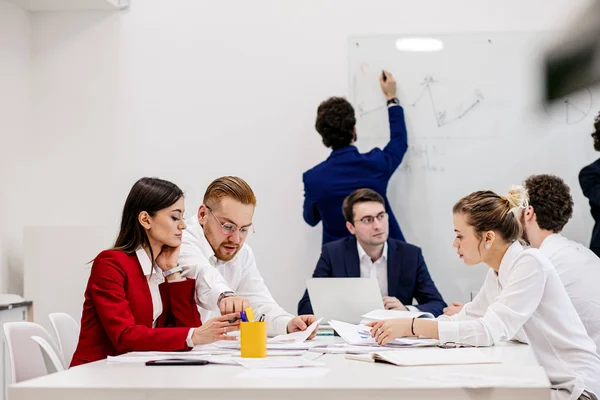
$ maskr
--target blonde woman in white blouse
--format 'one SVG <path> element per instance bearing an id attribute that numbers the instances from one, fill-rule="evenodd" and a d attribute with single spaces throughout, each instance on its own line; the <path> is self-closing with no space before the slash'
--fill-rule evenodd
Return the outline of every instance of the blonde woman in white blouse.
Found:
<path id="1" fill-rule="evenodd" d="M 456 237 L 453 244 L 464 263 L 470 266 L 486 263 L 490 268 L 484 284 L 478 295 L 457 314 L 450 317 L 442 316 L 437 320 L 415 319 L 402 319 L 371 322 L 372 334 L 381 345 L 397 337 L 408 336 L 424 336 L 438 339 L 443 343 L 453 342 L 476 346 L 490 346 L 496 343 L 509 340 L 519 333 L 519 337 L 526 337 L 539 362 L 545 370 L 554 389 L 553 398 L 591 398 L 595 395 L 600 395 L 600 361 L 594 342 L 589 337 L 560 279 L 551 263 L 536 249 L 524 249 L 517 240 L 522 233 L 518 215 L 527 205 L 526 191 L 521 187 L 515 187 L 505 198 L 490 191 L 477 191 L 459 200 L 453 208 L 453 218 Z"/>

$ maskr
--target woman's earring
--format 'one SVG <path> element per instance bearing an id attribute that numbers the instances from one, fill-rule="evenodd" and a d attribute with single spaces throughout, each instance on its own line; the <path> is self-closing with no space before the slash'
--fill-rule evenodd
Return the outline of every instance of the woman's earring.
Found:
<path id="1" fill-rule="evenodd" d="M 490 248 L 490 244 L 488 243 L 486 243 L 485 246 L 486 249 L 489 249 Z"/>

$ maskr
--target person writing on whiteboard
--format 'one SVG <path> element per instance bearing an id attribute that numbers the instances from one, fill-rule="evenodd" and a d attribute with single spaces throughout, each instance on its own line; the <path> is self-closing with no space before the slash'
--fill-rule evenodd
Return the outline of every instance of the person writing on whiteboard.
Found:
<path id="1" fill-rule="evenodd" d="M 182 268 L 176 264 L 183 230 L 186 226 L 183 220 L 184 206 L 183 192 L 173 183 L 155 178 L 141 178 L 133 186 L 126 200 L 122 216 L 120 232 L 112 249 L 103 251 L 94 259 L 85 294 L 79 340 L 70 365 L 74 366 L 134 351 L 171 351 L 188 350 L 198 345 L 231 338 L 225 334 L 239 328 L 227 322 L 236 314 L 226 315 L 209 321 L 202 325 L 195 301 L 195 280 L 181 277 Z"/>
<path id="2" fill-rule="evenodd" d="M 591 213 L 595 223 L 592 234 L 590 249 L 600 257 L 600 158 L 581 170 L 579 174 L 579 181 L 583 194 L 588 198 L 591 209 Z M 596 117 L 594 123 L 595 130 L 591 135 L 594 141 L 593 146 L 596 151 L 600 151 L 600 112 Z"/>
<path id="3" fill-rule="evenodd" d="M 599 352 L 600 350 L 600 291 L 596 288 L 600 278 L 600 259 L 590 250 L 584 246 L 568 239 L 560 234 L 566 224 L 572 216 L 574 203 L 568 185 L 558 176 L 542 174 L 532 176 L 526 179 L 524 184 L 529 200 L 529 204 L 521 214 L 521 223 L 523 227 L 522 237 L 531 247 L 539 249 L 542 254 L 546 256 L 555 268 L 588 334 L 594 341 Z M 444 315 L 453 315 L 445 310 Z"/>
<path id="4" fill-rule="evenodd" d="M 490 191 L 475 192 L 459 200 L 453 207 L 453 219 L 456 236 L 453 244 L 464 263 L 470 267 L 483 262 L 490 267 L 483 286 L 475 298 L 456 315 L 440 317 L 436 320 L 411 319 L 379 321 L 371 323 L 373 335 L 379 344 L 385 344 L 394 338 L 406 336 L 424 336 L 437 339 L 442 343 L 456 343 L 475 346 L 489 346 L 512 339 L 516 334 L 527 339 L 538 361 L 545 370 L 554 389 L 552 397 L 577 399 L 587 391 L 587 398 L 600 394 L 600 359 L 593 341 L 588 335 L 553 265 L 538 249 L 524 249 L 518 240 L 521 234 L 520 214 L 529 206 L 524 187 L 514 187 L 505 198 Z"/>
<path id="5" fill-rule="evenodd" d="M 250 186 L 241 177 L 227 176 L 214 180 L 206 190 L 203 201 L 196 214 L 187 220 L 187 228 L 183 233 L 183 240 L 179 257 L 179 264 L 190 266 L 189 276 L 196 276 L 197 290 L 199 294 L 208 291 L 229 293 L 246 299 L 253 308 L 254 315 L 264 314 L 267 325 L 267 332 L 270 337 L 304 330 L 317 319 L 312 315 L 293 316 L 278 305 L 267 288 L 257 267 L 252 248 L 244 242 L 254 232 L 253 217 L 256 204 L 256 198 Z M 206 282 L 196 268 L 202 270 L 209 269 L 222 275 L 226 286 L 216 281 Z M 203 318 L 213 315 L 214 309 L 202 309 Z M 310 337 L 316 335 L 316 328 Z"/>
<path id="6" fill-rule="evenodd" d="M 384 70 L 379 79 L 387 104 L 391 138 L 383 150 L 376 148 L 366 153 L 360 153 L 354 145 L 357 139 L 356 119 L 353 107 L 346 99 L 338 97 L 330 98 L 319 104 L 315 126 L 325 146 L 332 149 L 330 156 L 324 161 L 303 174 L 304 190 L 304 220 L 311 226 L 316 226 L 321 220 L 323 229 L 322 240 L 323 244 L 350 236 L 342 211 L 342 203 L 345 197 L 357 189 L 368 188 L 375 190 L 384 198 L 386 210 L 389 216 L 389 234 L 391 238 L 404 241 L 404 237 L 386 196 L 389 180 L 402 161 L 408 147 L 407 134 L 403 110 L 396 96 L 396 81 L 390 72 Z"/>
<path id="7" fill-rule="evenodd" d="M 359 189 L 350 194 L 343 202 L 343 211 L 346 221 L 346 227 L 353 236 L 333 242 L 324 245 L 313 278 L 336 277 L 350 277 L 377 278 L 385 308 L 394 310 L 429 312 L 435 316 L 439 316 L 446 305 L 430 276 L 420 248 L 388 237 L 388 215 L 385 209 L 385 202 L 381 195 L 370 189 Z M 313 312 L 308 292 L 306 291 L 298 306 L 298 314 L 312 314 Z M 417 300 L 418 306 L 412 306 L 413 299 Z"/>

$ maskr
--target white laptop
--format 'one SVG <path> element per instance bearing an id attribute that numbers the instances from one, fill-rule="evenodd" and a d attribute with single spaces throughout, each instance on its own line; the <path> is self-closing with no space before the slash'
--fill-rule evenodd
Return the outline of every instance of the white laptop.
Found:
<path id="1" fill-rule="evenodd" d="M 371 278 L 309 278 L 306 283 L 314 314 L 318 318 L 323 318 L 324 323 L 330 320 L 335 320 L 353 324 L 357 324 L 362 320 L 362 315 L 371 311 L 384 308 L 383 301 L 377 279 Z"/>

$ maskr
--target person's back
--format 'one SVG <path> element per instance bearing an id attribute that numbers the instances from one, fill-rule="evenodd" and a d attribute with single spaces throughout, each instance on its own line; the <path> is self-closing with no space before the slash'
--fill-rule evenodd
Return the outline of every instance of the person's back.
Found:
<path id="1" fill-rule="evenodd" d="M 333 150 L 328 159 L 304 173 L 303 178 L 305 192 L 304 211 L 304 219 L 309 225 L 314 226 L 323 221 L 323 244 L 349 236 L 342 210 L 343 200 L 351 193 L 360 188 L 370 188 L 384 197 L 386 209 L 389 215 L 390 238 L 404 240 L 401 230 L 388 201 L 386 195 L 389 180 L 402 161 L 407 148 L 407 135 L 403 111 L 395 97 L 395 82 L 391 74 L 385 72 L 385 82 L 382 77 L 380 82 L 385 95 L 388 99 L 388 110 L 391 136 L 390 141 L 383 150 L 376 148 L 367 153 L 360 153 L 354 145 L 356 137 L 354 109 L 346 99 L 332 97 L 319 105 L 316 127 L 323 139 L 323 143 Z"/>
<path id="2" fill-rule="evenodd" d="M 569 296 L 571 301 L 584 325 L 588 334 L 596 344 L 597 350 L 600 354 L 600 292 L 597 288 L 597 284 L 600 280 L 600 259 L 590 250 L 581 244 L 568 239 L 559 234 L 553 234 L 545 239 L 539 250 L 552 262 Z"/>

